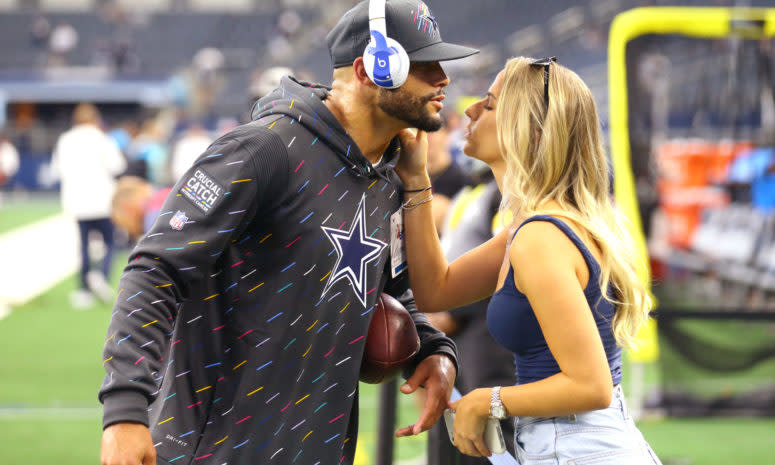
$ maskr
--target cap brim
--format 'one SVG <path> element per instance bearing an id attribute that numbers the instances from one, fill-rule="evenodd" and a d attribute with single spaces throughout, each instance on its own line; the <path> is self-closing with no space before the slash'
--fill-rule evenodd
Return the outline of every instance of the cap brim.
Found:
<path id="1" fill-rule="evenodd" d="M 437 42 L 408 53 L 411 62 L 422 62 L 445 61 L 453 60 L 467 57 L 480 52 L 479 50 L 472 48 L 460 45 L 442 42 Z"/>

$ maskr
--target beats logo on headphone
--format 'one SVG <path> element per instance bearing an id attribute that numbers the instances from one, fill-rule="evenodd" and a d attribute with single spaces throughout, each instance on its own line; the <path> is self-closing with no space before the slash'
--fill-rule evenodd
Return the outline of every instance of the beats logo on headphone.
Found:
<path id="1" fill-rule="evenodd" d="M 369 0 L 369 24 L 371 39 L 363 54 L 364 65 L 368 76 L 375 84 L 383 88 L 394 89 L 400 87 L 406 80 L 409 70 L 410 60 L 404 48 L 395 40 L 387 36 L 385 14 L 386 0 Z"/>

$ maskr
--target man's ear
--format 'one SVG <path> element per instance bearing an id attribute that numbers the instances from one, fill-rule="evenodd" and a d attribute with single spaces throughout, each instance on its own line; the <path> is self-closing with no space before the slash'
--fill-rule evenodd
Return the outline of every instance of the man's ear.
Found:
<path id="1" fill-rule="evenodd" d="M 362 57 L 357 57 L 352 65 L 355 78 L 362 84 L 364 85 L 377 86 L 371 80 L 368 75 Z"/>

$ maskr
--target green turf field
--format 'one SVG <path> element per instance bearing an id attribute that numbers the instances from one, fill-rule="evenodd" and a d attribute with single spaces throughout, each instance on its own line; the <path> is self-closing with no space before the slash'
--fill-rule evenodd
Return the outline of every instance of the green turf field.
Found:
<path id="1" fill-rule="evenodd" d="M 75 278 L 70 278 L 0 321 L 0 337 L 4 348 L 0 363 L 0 447 L 3 452 L 1 464 L 23 465 L 56 463 L 61 465 L 97 463 L 100 437 L 100 413 L 96 392 L 102 377 L 101 348 L 110 311 L 109 305 L 99 305 L 87 311 L 71 310 L 67 303 L 67 294 L 75 285 Z M 642 431 L 666 465 L 672 464 L 723 465 L 731 464 L 768 465 L 775 463 L 775 453 L 770 446 L 775 425 L 775 420 L 733 419 L 669 419 L 640 423 Z M 362 385 L 360 449 L 358 463 L 364 465 L 371 464 L 376 444 L 377 392 L 373 386 Z M 415 438 L 405 438 L 396 441 L 396 459 L 401 461 L 419 457 L 425 453 L 425 435 Z M 418 415 L 412 398 L 399 394 L 399 425 L 411 424 Z M 47 447 L 38 447 L 43 440 Z"/>
<path id="2" fill-rule="evenodd" d="M 0 361 L 0 440 L 0 465 L 73 464 L 98 463 L 99 446 L 101 433 L 101 411 L 96 395 L 103 376 L 101 350 L 111 309 L 109 305 L 99 304 L 86 311 L 77 311 L 69 308 L 68 293 L 77 286 L 74 275 L 24 306 L 15 309 L 9 317 L 0 321 L 0 337 L 4 347 Z M 361 430 L 356 463 L 360 465 L 370 465 L 376 448 L 377 412 L 377 390 L 375 386 L 361 384 Z M 418 437 L 404 438 L 396 442 L 395 456 L 397 460 L 406 460 L 422 456 L 425 450 L 425 435 Z M 414 423 L 420 413 L 414 408 L 414 398 L 399 394 L 399 425 Z M 117 254 L 113 275 L 118 277 L 126 260 L 126 254 Z M 44 438 L 47 447 L 37 447 Z"/>
<path id="3" fill-rule="evenodd" d="M 76 285 L 75 277 L 71 277 L 0 321 L 0 381 L 0 465 L 77 465 L 98 463 L 100 436 L 100 408 L 96 395 L 102 376 L 101 351 L 111 307 L 102 303 L 85 312 L 69 309 L 68 294 Z M 641 422 L 640 426 L 645 436 L 666 465 L 775 465 L 775 453 L 772 446 L 775 420 L 703 418 L 699 419 L 669 419 Z M 374 386 L 362 385 L 359 450 L 355 460 L 358 465 L 372 465 L 376 444 L 377 392 Z M 396 461 L 418 462 L 425 453 L 426 435 L 396 440 Z M 418 416 L 413 398 L 399 394 L 399 425 L 411 424 Z M 126 259 L 126 254 L 117 254 L 114 271 L 114 283 Z M 647 372 L 647 385 L 654 385 L 657 372 L 652 366 Z"/>
<path id="4" fill-rule="evenodd" d="M 28 224 L 33 223 L 48 216 L 61 212 L 61 206 L 57 197 L 30 198 L 24 199 L 8 196 L 4 196 L 2 203 L 0 203 L 0 234 Z"/>

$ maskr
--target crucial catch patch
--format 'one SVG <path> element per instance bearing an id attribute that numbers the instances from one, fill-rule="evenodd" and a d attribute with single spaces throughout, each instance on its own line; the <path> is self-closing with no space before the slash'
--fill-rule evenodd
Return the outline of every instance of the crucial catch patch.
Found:
<path id="1" fill-rule="evenodd" d="M 213 177 L 201 169 L 196 169 L 179 191 L 183 196 L 207 215 L 213 209 L 223 196 L 224 190 L 222 186 L 215 181 Z"/>

